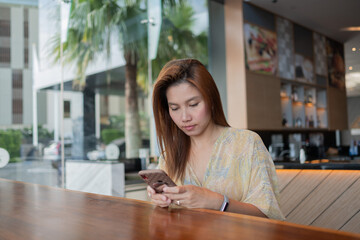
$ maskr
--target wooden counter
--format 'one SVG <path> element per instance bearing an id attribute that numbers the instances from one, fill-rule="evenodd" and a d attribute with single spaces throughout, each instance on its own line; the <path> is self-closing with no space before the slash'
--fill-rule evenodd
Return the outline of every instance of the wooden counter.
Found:
<path id="1" fill-rule="evenodd" d="M 274 162 L 276 168 L 279 169 L 309 169 L 338 170 L 360 170 L 360 163 L 343 163 L 339 162 L 335 163 L 334 162 L 324 163 L 307 163 L 301 164 L 297 162 Z"/>
<path id="2" fill-rule="evenodd" d="M 206 210 L 173 209 L 169 210 L 156 207 L 146 202 L 108 196 L 60 189 L 2 179 L 0 179 L 0 240 L 33 239 L 64 239 L 68 240 L 91 239 L 101 240 L 116 239 L 250 239 L 328 239 L 360 239 L 360 235 L 312 227 L 242 215 Z"/>

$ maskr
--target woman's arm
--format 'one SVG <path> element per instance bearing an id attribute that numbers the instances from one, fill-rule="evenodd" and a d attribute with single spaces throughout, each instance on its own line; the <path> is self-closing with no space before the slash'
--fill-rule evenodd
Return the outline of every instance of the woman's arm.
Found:
<path id="1" fill-rule="evenodd" d="M 229 212 L 239 213 L 249 215 L 267 218 L 269 218 L 255 206 L 251 204 L 238 201 L 231 199 L 229 199 L 229 204 L 226 211 Z"/>
<path id="2" fill-rule="evenodd" d="M 224 199 L 223 195 L 212 191 L 208 189 L 191 185 L 183 185 L 185 186 L 169 187 L 164 187 L 164 194 L 167 198 L 171 199 L 172 202 L 179 203 L 179 205 L 190 208 L 203 208 L 207 209 L 220 210 Z M 229 204 L 225 212 L 231 212 L 249 215 L 268 218 L 264 213 L 263 213 L 255 206 L 251 204 L 238 201 L 233 199 L 229 199 Z"/>

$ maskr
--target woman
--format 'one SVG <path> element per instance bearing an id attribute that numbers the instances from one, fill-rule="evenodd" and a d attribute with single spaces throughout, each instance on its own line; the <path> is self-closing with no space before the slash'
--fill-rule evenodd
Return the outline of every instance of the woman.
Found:
<path id="1" fill-rule="evenodd" d="M 257 134 L 248 130 L 242 130 L 231 128 L 225 119 L 218 90 L 212 76 L 199 61 L 193 59 L 171 60 L 162 69 L 155 84 L 153 94 L 153 108 L 159 145 L 162 155 L 159 160 L 159 168 L 164 170 L 177 183 L 177 187 L 165 187 L 162 194 L 158 194 L 149 186 L 147 190 L 149 195 L 155 204 L 162 207 L 166 207 L 173 203 L 189 208 L 205 208 L 284 220 L 277 199 L 276 174 L 272 160 L 261 139 Z"/>

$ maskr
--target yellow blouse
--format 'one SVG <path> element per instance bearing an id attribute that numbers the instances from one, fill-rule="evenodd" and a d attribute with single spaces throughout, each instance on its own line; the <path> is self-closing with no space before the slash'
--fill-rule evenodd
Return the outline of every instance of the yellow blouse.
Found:
<path id="1" fill-rule="evenodd" d="M 232 199 L 243 202 L 253 204 L 267 216 L 273 219 L 283 220 L 285 219 L 280 209 L 278 202 L 277 178 L 275 168 L 271 157 L 259 136 L 254 132 L 247 130 L 242 130 L 229 127 L 222 132 L 215 144 L 204 177 L 203 184 L 200 183 L 189 164 L 186 169 L 184 182 L 176 184 L 183 185 L 191 184 L 200 187 L 204 187 L 210 190 L 227 196 Z M 159 168 L 166 171 L 165 163 L 161 157 L 159 160 Z"/>

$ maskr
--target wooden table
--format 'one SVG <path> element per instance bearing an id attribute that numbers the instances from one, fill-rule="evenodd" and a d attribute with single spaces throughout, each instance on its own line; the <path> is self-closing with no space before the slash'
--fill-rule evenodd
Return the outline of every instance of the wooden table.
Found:
<path id="1" fill-rule="evenodd" d="M 326 240 L 335 239 L 360 239 L 360 235 L 292 224 L 278 221 L 230 213 L 223 213 L 208 210 L 166 209 L 156 207 L 146 202 L 121 198 L 73 191 L 32 184 L 0 179 L 0 240 L 15 239 L 59 239 L 63 240 L 94 239 L 98 240 L 119 239 L 232 239 L 252 240 L 275 239 L 322 239 Z"/>

